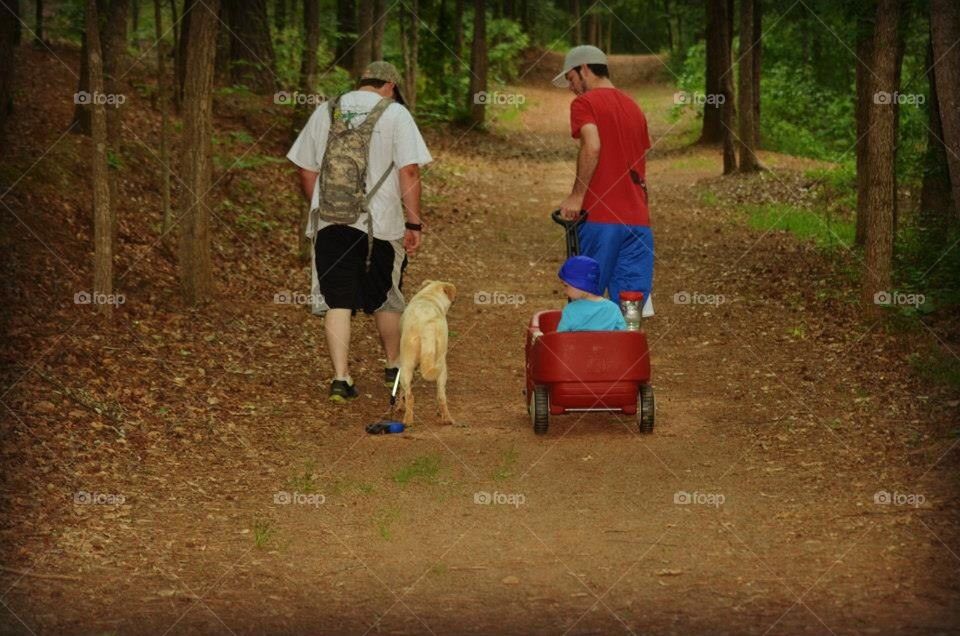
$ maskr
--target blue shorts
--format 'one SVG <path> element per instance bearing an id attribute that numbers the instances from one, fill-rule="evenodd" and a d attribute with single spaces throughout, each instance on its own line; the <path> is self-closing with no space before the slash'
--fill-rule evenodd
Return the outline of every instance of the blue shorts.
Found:
<path id="1" fill-rule="evenodd" d="M 608 291 L 610 300 L 619 305 L 619 292 L 624 291 L 639 291 L 644 293 L 644 299 L 649 298 L 652 287 L 654 264 L 654 244 L 652 230 L 647 226 L 632 226 L 620 224 L 594 223 L 586 221 L 579 228 L 580 253 L 599 262 L 601 270 L 600 285 L 601 291 Z"/>

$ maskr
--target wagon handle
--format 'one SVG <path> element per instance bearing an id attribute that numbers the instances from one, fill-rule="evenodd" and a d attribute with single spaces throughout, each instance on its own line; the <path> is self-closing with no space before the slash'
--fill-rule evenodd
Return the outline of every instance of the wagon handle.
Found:
<path id="1" fill-rule="evenodd" d="M 581 210 L 577 218 L 573 220 L 566 220 L 561 215 L 561 209 L 556 209 L 551 215 L 552 220 L 562 226 L 564 229 L 566 240 L 566 258 L 579 255 L 580 251 L 579 237 L 577 231 L 577 227 L 585 221 L 588 214 L 586 210 Z"/>
<path id="2" fill-rule="evenodd" d="M 561 209 L 557 209 L 552 212 L 551 217 L 553 221 L 565 227 L 568 227 L 578 225 L 582 223 L 586 220 L 588 213 L 586 210 L 581 210 L 577 218 L 573 220 L 564 219 L 561 215 Z"/>

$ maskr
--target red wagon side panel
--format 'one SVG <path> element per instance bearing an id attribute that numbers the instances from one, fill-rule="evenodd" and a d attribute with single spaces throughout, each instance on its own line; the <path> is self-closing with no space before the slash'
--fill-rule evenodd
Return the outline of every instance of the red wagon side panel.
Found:
<path id="1" fill-rule="evenodd" d="M 617 408 L 626 413 L 635 413 L 638 387 L 650 380 L 650 363 L 646 334 L 642 332 L 619 331 L 575 332 L 555 332 L 561 311 L 553 310 L 536 313 L 528 328 L 526 348 L 528 395 L 534 385 L 549 385 L 550 391 L 551 413 L 558 414 L 569 408 Z"/>

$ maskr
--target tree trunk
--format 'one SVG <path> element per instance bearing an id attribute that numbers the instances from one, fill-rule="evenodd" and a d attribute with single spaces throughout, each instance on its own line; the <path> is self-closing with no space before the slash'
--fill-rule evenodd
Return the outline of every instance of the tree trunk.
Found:
<path id="1" fill-rule="evenodd" d="M 43 0 L 35 0 L 35 27 L 34 31 L 35 35 L 34 43 L 41 47 L 44 43 L 44 37 L 43 33 L 44 29 L 44 7 Z"/>
<path id="2" fill-rule="evenodd" d="M 337 31 L 335 57 L 334 64 L 351 71 L 354 69 L 353 59 L 354 51 L 353 46 L 357 33 L 357 27 L 356 8 L 354 0 L 337 0 Z"/>
<path id="3" fill-rule="evenodd" d="M 574 45 L 581 45 L 583 40 L 582 29 L 582 15 L 579 0 L 571 0 L 571 19 L 573 27 L 574 41 Z"/>
<path id="4" fill-rule="evenodd" d="M 373 0 L 360 0 L 358 11 L 357 36 L 354 47 L 353 72 L 354 77 L 358 78 L 371 61 L 372 41 L 372 33 L 374 17 L 374 11 Z"/>
<path id="5" fill-rule="evenodd" d="M 728 0 L 724 6 L 724 40 L 721 83 L 723 98 L 721 109 L 721 123 L 723 131 L 723 174 L 731 174 L 737 170 L 736 146 L 735 140 L 736 114 L 735 102 L 736 98 L 733 87 L 732 49 L 734 0 Z"/>
<path id="6" fill-rule="evenodd" d="M 706 19 L 707 25 L 705 82 L 707 99 L 704 108 L 702 128 L 698 144 L 713 144 L 722 142 L 724 138 L 722 116 L 723 106 L 716 97 L 723 94 L 723 74 L 729 66 L 729 53 L 725 54 L 729 41 L 726 35 L 726 0 L 706 0 Z"/>
<path id="7" fill-rule="evenodd" d="M 131 27 L 131 31 L 135 34 L 138 29 L 139 25 L 139 15 L 140 13 L 139 0 L 130 0 L 130 9 Z"/>
<path id="8" fill-rule="evenodd" d="M 858 16 L 857 25 L 855 84 L 856 88 L 855 115 L 856 131 L 855 151 L 856 155 L 857 206 L 856 217 L 855 244 L 862 247 L 865 242 L 868 213 L 869 172 L 867 168 L 867 155 L 869 139 L 867 133 L 870 128 L 870 105 L 873 100 L 873 81 L 870 65 L 873 54 L 873 18 L 866 10 Z"/>
<path id="9" fill-rule="evenodd" d="M 276 31 L 281 31 L 287 27 L 287 0 L 276 0 L 274 7 L 274 23 Z"/>
<path id="10" fill-rule="evenodd" d="M 387 13 L 386 0 L 376 0 L 374 11 L 374 25 L 372 34 L 371 49 L 371 60 L 383 60 L 383 42 L 387 19 Z"/>
<path id="11" fill-rule="evenodd" d="M 6 132 L 6 123 L 13 110 L 14 96 L 16 37 L 16 26 L 18 22 L 19 0 L 0 0 L 0 147 L 5 146 Z"/>
<path id="12" fill-rule="evenodd" d="M 934 62 L 939 110 L 942 124 L 944 144 L 947 150 L 947 159 L 955 209 L 958 218 L 960 218 L 960 51 L 957 47 L 957 43 L 960 38 L 960 7 L 955 0 L 931 0 L 930 15 Z"/>
<path id="13" fill-rule="evenodd" d="M 613 54 L 612 43 L 612 37 L 614 21 L 612 13 L 608 18 L 607 23 L 607 27 L 605 30 L 605 52 L 608 56 Z"/>
<path id="14" fill-rule="evenodd" d="M 195 4 L 195 0 L 184 0 L 184 6 L 180 26 L 180 33 L 177 52 L 176 62 L 177 66 L 176 101 L 178 108 L 182 114 L 182 105 L 187 63 L 187 50 L 190 38 L 191 12 Z M 172 0 L 174 8 L 176 0 Z"/>
<path id="15" fill-rule="evenodd" d="M 81 35 L 80 64 L 77 86 L 77 94 L 89 93 L 89 83 L 88 48 L 85 30 Z M 91 135 L 90 110 L 85 105 L 75 101 L 75 105 L 71 129 L 75 134 L 87 135 Z"/>
<path id="16" fill-rule="evenodd" d="M 869 123 L 866 166 L 869 173 L 867 206 L 868 214 L 865 232 L 865 254 L 861 296 L 865 315 L 872 317 L 879 316 L 880 307 L 874 302 L 876 293 L 890 292 L 893 243 L 893 227 L 895 200 L 895 170 L 896 116 L 890 100 L 871 99 L 869 103 Z M 898 24 L 900 16 L 900 0 L 878 0 L 871 63 L 874 79 L 874 88 L 877 95 L 884 93 L 892 95 L 896 94 Z"/>
<path id="17" fill-rule="evenodd" d="M 464 36 L 464 0 L 456 0 L 455 4 L 454 19 L 454 56 L 452 74 L 457 75 L 460 71 L 463 52 Z"/>
<path id="18" fill-rule="evenodd" d="M 753 56 L 756 43 L 752 40 L 755 30 L 753 23 L 755 13 L 753 5 L 756 0 L 740 0 L 740 23 L 739 80 L 738 94 L 739 106 L 739 153 L 740 171 L 745 172 L 754 172 L 759 170 L 760 166 L 756 153 L 755 125 L 753 120 L 755 95 L 759 88 L 753 84 L 755 78 Z"/>
<path id="19" fill-rule="evenodd" d="M 101 22 L 104 26 L 101 39 L 103 68 L 105 92 L 109 94 L 120 94 L 124 92 L 122 88 L 122 78 L 127 72 L 129 68 L 127 52 L 129 0 L 104 0 L 101 5 L 106 7 L 106 17 Z M 110 152 L 116 157 L 120 157 L 120 136 L 122 124 L 122 107 L 112 107 L 107 110 L 107 130 Z M 116 195 L 116 184 L 112 182 L 112 193 Z M 113 200 L 114 206 L 117 200 L 115 196 Z"/>
<path id="20" fill-rule="evenodd" d="M 401 13 L 401 41 L 404 64 L 404 96 L 408 109 L 415 112 L 417 99 L 417 74 L 419 47 L 419 0 L 406 0 L 406 4 Z"/>
<path id="21" fill-rule="evenodd" d="M 170 195 L 171 188 L 170 184 L 169 151 L 168 145 L 169 135 L 168 113 L 169 109 L 165 63 L 166 55 L 166 48 L 163 41 L 162 6 L 159 1 L 154 1 L 154 10 L 157 62 L 157 97 L 161 115 L 160 140 L 160 159 L 162 174 L 161 196 L 162 200 L 162 216 L 161 237 L 165 244 L 169 247 L 172 242 L 170 233 L 173 223 Z"/>
<path id="22" fill-rule="evenodd" d="M 228 5 L 230 36 L 230 63 L 231 80 L 236 84 L 245 85 L 257 94 L 268 94 L 276 91 L 276 76 L 274 72 L 274 54 L 270 30 L 266 0 L 224 0 Z"/>
<path id="23" fill-rule="evenodd" d="M 320 11 L 319 0 L 304 0 L 303 7 L 305 38 L 300 70 L 300 82 L 301 92 L 306 95 L 312 95 L 316 89 L 317 61 L 317 50 L 320 39 Z M 311 240 L 305 236 L 305 232 L 309 214 L 310 202 L 301 208 L 297 233 L 298 239 L 298 253 L 301 263 L 308 265 L 313 253 Z M 298 133 L 310 116 L 313 105 L 304 102 L 297 104 L 294 125 L 294 134 Z"/>
<path id="24" fill-rule="evenodd" d="M 483 126 L 485 118 L 485 100 L 476 98 L 481 92 L 486 93 L 487 87 L 487 72 L 488 66 L 486 28 L 486 0 L 474 0 L 474 31 L 471 49 L 470 76 L 470 86 L 468 98 L 469 120 L 473 126 Z"/>
<path id="25" fill-rule="evenodd" d="M 109 318 L 112 314 L 113 304 L 107 300 L 113 292 L 113 234 L 114 216 L 112 212 L 107 170 L 107 137 L 106 104 L 96 99 L 90 103 L 92 136 L 91 145 L 92 150 L 91 163 L 94 227 L 94 283 L 93 288 L 96 310 Z M 90 93 L 96 95 L 105 93 L 103 66 L 101 54 L 100 28 L 96 0 L 86 0 L 85 30 L 87 43 Z"/>
<path id="26" fill-rule="evenodd" d="M 175 106 L 178 112 L 180 108 L 181 88 L 181 83 L 179 77 L 180 61 L 180 50 L 179 46 L 180 34 L 183 28 L 183 24 L 178 20 L 177 5 L 177 0 L 170 0 L 171 18 L 171 29 L 173 37 L 173 68 L 172 93 Z M 162 0 L 154 0 L 158 2 Z"/>
<path id="27" fill-rule="evenodd" d="M 753 63 L 752 74 L 753 72 L 754 102 L 752 106 L 754 111 L 753 121 L 754 127 L 753 138 L 756 148 L 762 147 L 762 142 L 760 133 L 761 83 L 761 57 L 763 44 L 762 39 L 762 8 L 763 0 L 753 0 L 754 13 L 753 24 L 753 37 L 754 47 L 751 52 Z"/>
<path id="28" fill-rule="evenodd" d="M 181 286 L 187 304 L 197 304 L 209 299 L 213 289 L 209 219 L 211 203 L 209 193 L 212 170 L 212 94 L 216 37 L 218 26 L 219 0 L 188 0 L 189 4 L 196 3 L 190 13 L 190 45 L 187 53 L 183 111 L 183 143 L 181 165 L 184 187 L 180 202 L 180 221 L 181 225 L 179 259 Z"/>
<path id="29" fill-rule="evenodd" d="M 943 131 L 939 107 L 931 34 L 931 39 L 928 45 L 926 64 L 929 87 L 928 130 L 927 148 L 925 153 L 919 212 L 922 226 L 938 235 L 942 235 L 945 229 L 956 223 L 957 218 L 954 214 L 954 207 L 946 149 L 943 143 Z"/>

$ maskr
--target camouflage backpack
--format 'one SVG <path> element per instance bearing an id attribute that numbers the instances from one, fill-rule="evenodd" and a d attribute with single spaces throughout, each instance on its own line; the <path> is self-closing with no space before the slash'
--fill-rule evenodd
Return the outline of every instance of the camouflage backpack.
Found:
<path id="1" fill-rule="evenodd" d="M 322 221 L 335 224 L 351 225 L 357 222 L 363 213 L 367 213 L 368 250 L 366 264 L 369 269 L 373 246 L 373 225 L 370 202 L 391 172 L 394 166 L 393 161 L 367 194 L 367 171 L 370 141 L 374 127 L 388 106 L 394 102 L 391 98 L 383 98 L 372 109 L 361 124 L 355 127 L 350 126 L 349 117 L 345 117 L 339 106 L 341 95 L 329 104 L 330 126 L 318 183 L 319 193 L 319 205 L 317 214 Z"/>

